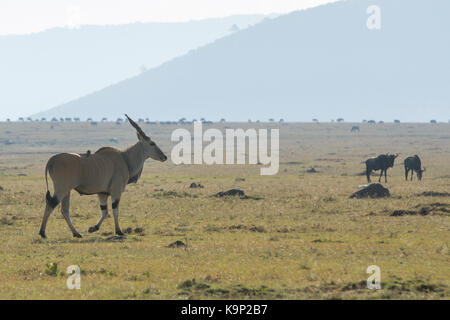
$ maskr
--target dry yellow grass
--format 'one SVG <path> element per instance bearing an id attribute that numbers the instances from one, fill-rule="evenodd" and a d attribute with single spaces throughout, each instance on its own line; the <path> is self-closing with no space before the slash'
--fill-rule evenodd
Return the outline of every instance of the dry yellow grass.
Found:
<path id="1" fill-rule="evenodd" d="M 131 231 L 124 240 L 112 240 L 113 218 L 107 218 L 98 234 L 87 234 L 87 228 L 95 224 L 100 215 L 97 198 L 73 194 L 71 204 L 72 221 L 85 238 L 74 240 L 59 210 L 51 215 L 47 228 L 48 239 L 43 240 L 37 235 L 44 208 L 45 183 L 43 173 L 46 160 L 55 152 L 82 152 L 113 144 L 108 139 L 116 137 L 122 149 L 135 141 L 135 134 L 128 125 L 100 124 L 0 123 L 0 137 L 16 143 L 11 145 L 0 145 L 0 253 L 0 299 L 95 299 L 167 299 L 206 298 L 343 299 L 448 299 L 450 295 L 449 230 L 450 197 L 418 197 L 424 191 L 450 192 L 450 125 L 406 124 L 361 125 L 361 133 L 350 133 L 351 124 L 260 124 L 256 126 L 280 128 L 280 170 L 277 176 L 259 176 L 259 166 L 208 166 L 161 164 L 149 160 L 139 184 L 129 186 L 121 201 L 120 221 L 122 229 Z M 392 197 L 388 199 L 351 200 L 347 197 L 365 183 L 363 159 L 384 152 L 401 152 L 394 168 L 389 171 L 388 184 Z M 422 181 L 404 182 L 402 161 L 406 156 L 419 154 L 427 170 Z M 144 129 L 170 155 L 170 134 L 175 127 L 144 125 Z M 82 290 L 67 290 L 65 270 L 70 264 L 81 267 Z M 378 265 L 381 269 L 382 290 L 369 290 L 366 286 L 368 265 Z M 263 199 L 215 198 L 210 195 L 239 186 L 248 194 Z M 427 215 L 389 216 L 395 210 L 417 210 L 423 207 L 437 208 Z M 172 249 L 166 246 L 178 240 L 183 241 L 188 247 Z M 247 127 L 253 124 L 227 124 L 213 125 L 221 130 L 225 127 Z M 58 270 L 52 275 L 45 266 L 57 262 Z M 191 182 L 201 183 L 205 189 L 189 189 Z M 309 174 L 305 171 L 314 166 L 319 173 Z"/>

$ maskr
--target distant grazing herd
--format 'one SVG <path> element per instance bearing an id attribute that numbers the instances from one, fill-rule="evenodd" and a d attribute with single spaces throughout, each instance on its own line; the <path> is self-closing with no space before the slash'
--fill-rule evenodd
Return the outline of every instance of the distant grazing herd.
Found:
<path id="1" fill-rule="evenodd" d="M 371 158 L 366 161 L 366 174 L 368 183 L 372 182 L 371 181 L 370 176 L 372 171 L 382 170 L 380 172 L 379 182 L 380 182 L 384 172 L 385 182 L 387 182 L 387 170 L 393 167 L 395 159 L 398 157 L 398 154 L 382 154 L 375 158 Z M 422 178 L 422 174 L 427 170 L 422 168 L 421 160 L 418 155 L 413 155 L 415 156 L 408 157 L 404 160 L 405 176 L 405 180 L 408 180 L 408 175 L 411 170 L 411 179 L 412 181 L 414 172 L 416 172 L 417 177 L 420 181 Z"/>

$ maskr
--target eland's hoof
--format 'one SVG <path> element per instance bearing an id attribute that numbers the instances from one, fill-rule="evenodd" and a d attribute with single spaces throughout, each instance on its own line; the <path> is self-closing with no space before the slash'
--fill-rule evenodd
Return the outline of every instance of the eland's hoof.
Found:
<path id="1" fill-rule="evenodd" d="M 94 227 L 90 227 L 88 230 L 89 233 L 93 233 L 99 230 L 99 227 L 97 226 L 92 226 Z"/>
<path id="2" fill-rule="evenodd" d="M 39 235 L 42 237 L 40 238 L 46 239 L 47 238 L 44 232 L 39 232 Z"/>
<path id="3" fill-rule="evenodd" d="M 125 234 L 120 230 L 119 230 L 115 232 L 117 234 L 115 235 L 121 236 L 125 236 Z"/>
<path id="4" fill-rule="evenodd" d="M 75 233 L 72 235 L 76 238 L 82 238 L 82 234 L 81 236 L 79 233 Z"/>

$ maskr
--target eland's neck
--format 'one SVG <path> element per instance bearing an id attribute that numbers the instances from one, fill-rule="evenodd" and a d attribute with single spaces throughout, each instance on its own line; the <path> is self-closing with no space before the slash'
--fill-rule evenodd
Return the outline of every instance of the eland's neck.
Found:
<path id="1" fill-rule="evenodd" d="M 141 140 L 134 145 L 130 147 L 124 151 L 122 153 L 128 166 L 130 173 L 130 177 L 134 176 L 138 174 L 142 171 L 143 166 L 146 159 L 143 146 Z"/>

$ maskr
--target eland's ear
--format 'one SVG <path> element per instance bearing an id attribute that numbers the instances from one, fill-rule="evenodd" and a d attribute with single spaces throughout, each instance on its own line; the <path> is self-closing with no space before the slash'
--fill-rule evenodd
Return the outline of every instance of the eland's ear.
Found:
<path id="1" fill-rule="evenodd" d="M 151 142 L 151 139 L 147 136 L 143 136 L 138 132 L 136 132 L 138 140 L 140 141 L 147 142 Z"/>

